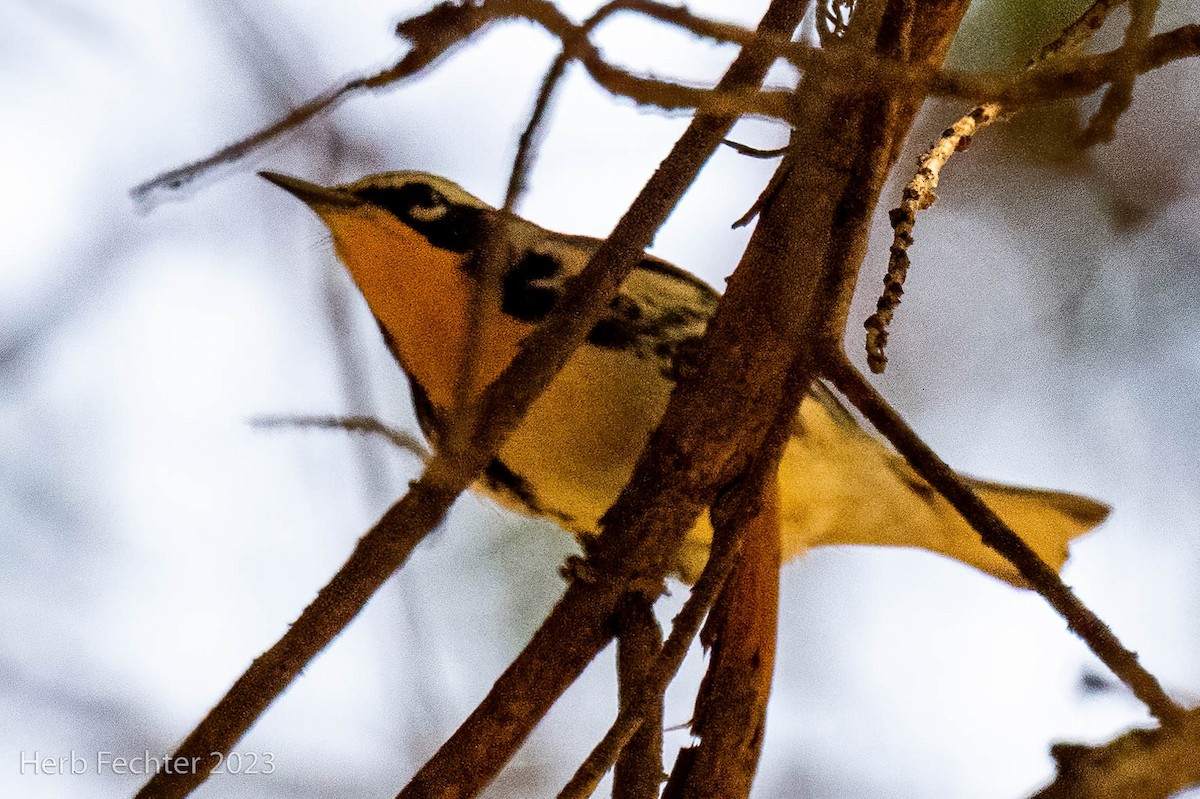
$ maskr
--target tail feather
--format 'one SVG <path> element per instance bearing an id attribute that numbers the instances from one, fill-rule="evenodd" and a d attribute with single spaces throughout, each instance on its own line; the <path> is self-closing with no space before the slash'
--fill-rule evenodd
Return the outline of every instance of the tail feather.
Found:
<path id="1" fill-rule="evenodd" d="M 1055 571 L 1059 571 L 1067 559 L 1069 543 L 1099 525 L 1109 514 L 1110 506 L 1077 494 L 1013 486 L 989 481 L 972 480 L 973 486 L 987 505 L 1007 524 Z M 979 536 L 953 509 L 947 508 L 961 534 L 968 537 L 970 547 L 960 547 L 945 553 L 1020 587 L 1027 587 L 1025 582 L 1010 563 L 979 540 Z"/>
<path id="2" fill-rule="evenodd" d="M 1025 581 L 1006 559 L 986 545 L 958 512 L 885 443 L 863 431 L 832 397 L 818 393 L 802 405 L 796 434 L 791 440 L 781 463 L 783 550 L 785 560 L 816 546 L 849 544 L 922 548 L 954 558 L 1017 586 L 1026 587 Z M 971 483 L 986 504 L 1050 566 L 1059 571 L 1067 558 L 1069 542 L 1100 524 L 1110 512 L 1107 505 L 1079 495 L 971 479 Z"/>

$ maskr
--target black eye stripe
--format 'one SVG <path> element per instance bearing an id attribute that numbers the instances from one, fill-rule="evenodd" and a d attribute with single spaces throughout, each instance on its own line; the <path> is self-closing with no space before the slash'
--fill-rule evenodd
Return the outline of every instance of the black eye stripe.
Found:
<path id="1" fill-rule="evenodd" d="M 442 194 L 426 183 L 418 181 L 396 186 L 367 186 L 355 192 L 355 196 L 385 210 L 422 235 L 435 247 L 457 253 L 466 253 L 472 250 L 479 235 L 481 210 L 470 206 L 450 203 Z"/>
<path id="2" fill-rule="evenodd" d="M 414 182 L 395 187 L 367 186 L 355 193 L 359 198 L 385 209 L 402 219 L 408 219 L 414 207 L 430 209 L 445 204 L 445 198 L 430 186 L 421 182 Z"/>

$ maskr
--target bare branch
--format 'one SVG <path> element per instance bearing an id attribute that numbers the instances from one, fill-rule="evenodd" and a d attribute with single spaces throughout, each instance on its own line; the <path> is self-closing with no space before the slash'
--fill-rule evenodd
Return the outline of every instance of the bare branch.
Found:
<path id="1" fill-rule="evenodd" d="M 1154 729 L 1134 729 L 1104 745 L 1094 747 L 1060 744 L 1050 750 L 1058 765 L 1058 775 L 1054 782 L 1034 795 L 1032 799 L 1164 799 L 1200 782 L 1200 709 L 1193 709 L 1184 714 L 1174 726 Z"/>
<path id="2" fill-rule="evenodd" d="M 674 620 L 671 631 L 660 653 L 636 692 L 621 704 L 617 717 L 601 740 L 585 759 L 558 795 L 556 799 L 585 799 L 594 792 L 600 781 L 645 720 L 652 714 L 651 706 L 659 702 L 668 685 L 680 667 L 708 612 L 733 568 L 741 547 L 740 539 L 733 539 L 724 547 L 714 549 L 683 607 Z"/>
<path id="3" fill-rule="evenodd" d="M 274 123 L 200 161 L 168 171 L 132 189 L 130 194 L 143 210 L 149 210 L 169 194 L 180 191 L 217 168 L 237 162 L 317 116 L 330 110 L 355 93 L 388 87 L 416 75 L 455 48 L 462 45 L 494 21 L 521 17 L 535 22 L 570 46 L 563 50 L 582 63 L 597 83 L 614 94 L 666 110 L 705 110 L 712 113 L 754 114 L 787 118 L 786 92 L 737 89 L 721 92 L 632 75 L 604 60 L 597 49 L 586 40 L 586 28 L 573 23 L 547 0 L 488 0 L 481 4 L 444 2 L 427 12 L 399 23 L 397 33 L 412 44 L 410 51 L 395 65 L 370 75 L 354 78 L 306 103 Z M 631 0 L 613 9 L 633 8 L 672 21 L 701 35 L 731 36 L 724 40 L 744 45 L 755 37 L 751 31 L 694 17 L 682 9 Z M 786 37 L 775 44 L 775 50 L 787 45 Z"/>
<path id="4" fill-rule="evenodd" d="M 753 494 L 746 492 L 751 504 L 738 509 L 742 546 L 738 562 L 718 597 L 702 631 L 701 639 L 711 658 L 698 694 L 692 721 L 692 732 L 700 741 L 688 749 L 689 756 L 677 759 L 670 781 L 678 795 L 687 799 L 710 797 L 743 799 L 749 795 L 765 738 L 766 716 L 774 669 L 778 621 L 782 531 L 779 512 L 778 460 L 770 459 L 769 472 L 761 477 Z M 794 429 L 794 419 L 783 425 L 779 451 Z"/>
<path id="5" fill-rule="evenodd" d="M 1132 43 L 1106 53 L 1088 56 L 1059 58 L 1041 68 L 1026 72 L 1022 77 L 1009 81 L 995 81 L 988 76 L 970 77 L 953 75 L 949 72 L 931 77 L 930 92 L 946 96 L 972 96 L 1010 106 L 1038 104 L 1091 94 L 1106 84 L 1125 77 L 1143 74 L 1175 61 L 1200 55 L 1200 24 L 1190 24 L 1151 37 L 1143 43 Z"/>
<path id="6" fill-rule="evenodd" d="M 1023 577 L 1066 621 L 1070 629 L 1083 640 L 1096 655 L 1149 709 L 1151 713 L 1166 725 L 1179 722 L 1182 711 L 1166 694 L 1156 678 L 1140 665 L 1135 653 L 1125 648 L 1105 623 L 1080 601 L 1053 570 L 978 497 L 968 484 L 930 449 L 842 353 L 837 352 L 825 364 L 825 373 L 858 410 L 877 428 L 918 473 L 946 499 L 980 535 L 984 544 L 997 551 L 1014 565 Z"/>
<path id="7" fill-rule="evenodd" d="M 581 63 L 596 83 L 614 95 L 668 111 L 695 110 L 718 115 L 755 115 L 793 122 L 796 116 L 787 91 L 750 89 L 718 90 L 637 76 L 607 62 L 587 39 L 585 27 L 574 24 L 547 0 L 485 0 L 480 5 L 445 3 L 400 24 L 396 31 L 412 43 L 412 48 L 396 65 L 375 74 L 353 79 L 305 104 L 277 122 L 199 162 L 170 171 L 134 188 L 130 193 L 143 209 L 151 208 L 165 193 L 177 191 L 218 167 L 231 164 L 336 105 L 353 93 L 387 87 L 413 76 L 496 20 L 523 18 L 537 23 L 564 42 L 564 52 Z M 1054 73 L 1013 79 L 1000 76 L 973 76 L 925 65 L 911 65 L 861 52 L 861 48 L 816 49 L 782 36 L 759 36 L 744 28 L 697 17 L 682 9 L 644 0 L 618 3 L 615 9 L 636 11 L 711 39 L 746 46 L 754 40 L 772 57 L 785 58 L 800 69 L 850 77 L 855 87 L 885 81 L 931 95 L 954 96 L 1013 105 L 1041 102 L 1089 94 L 1104 84 L 1157 68 L 1165 63 L 1200 53 L 1200 33 L 1187 26 L 1140 43 L 1131 43 L 1107 55 L 1081 59 Z"/>
<path id="8" fill-rule="evenodd" d="M 1133 90 L 1136 80 L 1136 74 L 1129 74 L 1114 82 L 1104 95 L 1100 107 L 1080 136 L 1081 145 L 1087 147 L 1097 143 L 1110 141 L 1115 133 L 1116 123 L 1132 102 Z M 1160 0 L 1129 0 L 1130 16 L 1124 39 L 1124 47 L 1143 44 L 1151 35 Z"/>
<path id="9" fill-rule="evenodd" d="M 886 348 L 889 326 L 900 303 L 909 265 L 908 250 L 914 242 L 912 235 L 918 211 L 928 209 L 936 199 L 935 192 L 942 167 L 955 152 L 967 149 L 974 134 L 998 117 L 1002 106 L 994 102 L 979 105 L 943 132 L 941 139 L 920 158 L 918 171 L 903 192 L 901 205 L 889 214 L 894 233 L 882 295 L 877 302 L 876 311 L 863 323 L 867 331 L 865 343 L 869 367 L 873 373 L 883 373 L 887 363 Z M 1027 70 L 1035 69 L 1048 60 L 1077 53 L 1088 44 L 1095 32 L 1102 27 L 1111 9 L 1127 0 L 1097 0 L 1082 15 L 1064 29 L 1054 41 L 1044 47 L 1026 66 Z"/>
<path id="10" fill-rule="evenodd" d="M 1067 26 L 1055 40 L 1041 49 L 1036 57 L 1027 64 L 1027 69 L 1060 55 L 1078 54 L 1089 44 L 1095 33 L 1102 28 L 1112 10 L 1124 4 L 1127 0 L 1094 0 L 1096 1 L 1073 22 Z"/>
<path id="11" fill-rule="evenodd" d="M 465 469 L 457 470 L 435 457 L 419 480 L 409 490 L 358 543 L 349 559 L 275 645 L 258 657 L 176 750 L 174 757 L 187 759 L 195 768 L 157 772 L 136 795 L 138 799 L 172 799 L 185 796 L 206 779 L 213 768 L 220 762 L 216 753 L 226 753 L 306 665 L 355 617 L 381 584 L 403 564 L 419 542 L 441 521 L 450 505 L 475 477 Z"/>
<path id="12" fill-rule="evenodd" d="M 914 240 L 912 234 L 918 211 L 928 209 L 937 199 L 935 191 L 939 181 L 941 170 L 952 154 L 967 147 L 975 133 L 992 122 L 1001 107 L 997 104 L 988 104 L 976 108 L 944 131 L 941 138 L 920 157 L 917 173 L 904 189 L 900 206 L 889 213 L 889 218 L 894 232 L 884 284 L 885 288 L 877 303 L 876 310 L 865 322 L 868 363 L 872 372 L 883 373 L 888 360 L 885 352 L 888 336 L 888 327 L 900 302 L 909 265 L 908 250 Z"/>
<path id="13" fill-rule="evenodd" d="M 751 527 L 759 515 L 764 491 L 769 484 L 774 491 L 779 453 L 792 426 L 792 417 L 781 415 L 768 444 L 758 455 L 750 470 L 714 508 L 715 529 L 713 546 L 708 560 L 683 607 L 674 620 L 670 635 L 640 685 L 622 703 L 616 719 L 558 795 L 558 799 L 584 799 L 593 793 L 601 779 L 643 723 L 650 723 L 654 706 L 660 703 L 664 692 L 680 667 L 708 612 L 726 584 L 740 557 Z"/>
<path id="14" fill-rule="evenodd" d="M 145 210 L 152 208 L 164 193 L 178 191 L 213 169 L 242 159 L 283 134 L 330 110 L 354 93 L 386 86 L 418 73 L 455 45 L 466 41 L 493 19 L 473 5 L 455 6 L 442 4 L 424 14 L 409 20 L 400 27 L 413 45 L 408 53 L 395 65 L 371 75 L 355 78 L 304 104 L 276 122 L 252 135 L 221 150 L 205 159 L 164 173 L 132 189 L 131 196 Z"/>
<path id="15" fill-rule="evenodd" d="M 623 597 L 617 609 L 615 625 L 618 643 L 617 662 L 619 697 L 619 706 L 624 707 L 641 698 L 640 687 L 654 666 L 663 646 L 662 632 L 654 615 L 652 599 L 641 593 L 630 592 Z M 663 769 L 663 700 L 666 686 L 664 682 L 663 690 L 638 706 L 644 711 L 643 722 L 621 751 L 615 766 L 612 794 L 614 799 L 658 799 L 660 787 L 665 775 Z M 611 764 L 605 764 L 601 776 Z"/>
<path id="16" fill-rule="evenodd" d="M 419 438 L 407 432 L 387 425 L 374 417 L 364 416 L 298 416 L 264 416 L 252 418 L 249 422 L 251 426 L 264 429 L 276 429 L 286 427 L 313 428 L 331 430 L 341 430 L 353 433 L 381 436 L 398 449 L 416 455 L 423 461 L 428 461 L 432 456 L 429 450 Z"/>

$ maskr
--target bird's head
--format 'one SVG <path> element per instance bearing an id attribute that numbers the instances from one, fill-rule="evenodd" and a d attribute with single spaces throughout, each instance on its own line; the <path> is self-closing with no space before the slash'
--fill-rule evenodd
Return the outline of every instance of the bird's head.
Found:
<path id="1" fill-rule="evenodd" d="M 497 215 L 496 210 L 447 179 L 421 172 L 405 171 L 373 175 L 349 184 L 327 187 L 278 173 L 260 172 L 261 176 L 300 199 L 314 211 L 329 229 L 337 256 L 345 264 L 376 317 L 402 367 L 418 383 L 436 408 L 452 409 L 477 289 L 473 257 L 486 232 L 486 215 Z M 483 336 L 472 390 L 479 391 L 498 376 L 515 355 L 522 339 L 532 330 L 533 324 L 501 311 L 502 297 L 484 298 Z"/>

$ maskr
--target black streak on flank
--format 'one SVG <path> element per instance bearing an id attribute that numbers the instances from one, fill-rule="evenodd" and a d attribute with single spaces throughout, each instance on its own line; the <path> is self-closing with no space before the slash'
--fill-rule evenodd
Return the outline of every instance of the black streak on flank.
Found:
<path id="1" fill-rule="evenodd" d="M 527 480 L 514 472 L 498 459 L 493 459 L 484 470 L 484 480 L 490 490 L 506 494 L 528 509 L 532 513 L 537 514 L 541 513 L 536 496 Z"/>
<path id="2" fill-rule="evenodd" d="M 606 317 L 597 322 L 588 335 L 587 343 L 604 349 L 619 350 L 628 350 L 633 348 L 645 332 L 644 325 L 639 325 L 642 315 L 641 308 L 633 300 L 623 295 L 617 295 L 610 304 L 610 312 Z"/>
<path id="3" fill-rule="evenodd" d="M 368 186 L 357 191 L 356 196 L 387 211 L 425 237 L 434 247 L 456 253 L 466 253 L 474 249 L 480 237 L 482 209 L 450 203 L 429 185 L 421 182 L 414 182 L 395 187 Z"/>
<path id="4" fill-rule="evenodd" d="M 561 268 L 560 263 L 550 255 L 529 251 L 506 274 L 503 281 L 501 311 L 524 322 L 539 322 L 547 317 L 559 298 L 560 292 L 557 287 L 539 282 L 548 280 L 556 276 Z"/>

